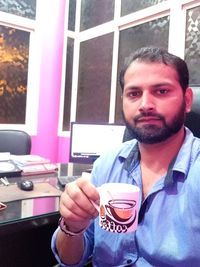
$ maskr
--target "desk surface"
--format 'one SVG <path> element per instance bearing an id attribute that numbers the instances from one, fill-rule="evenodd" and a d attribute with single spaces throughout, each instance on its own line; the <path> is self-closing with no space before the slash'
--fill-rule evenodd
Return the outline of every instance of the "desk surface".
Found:
<path id="1" fill-rule="evenodd" d="M 8 207 L 4 210 L 0 211 L 0 260 L 0 267 L 11 267 L 9 266 L 17 267 L 36 267 L 40 266 L 45 267 L 50 267 L 56 265 L 56 261 L 50 247 L 51 239 L 53 233 L 58 225 L 59 213 L 59 197 L 46 197 L 38 198 L 18 200 L 5 203 Z M 35 183 L 40 182 L 49 183 L 59 189 L 59 186 L 57 176 L 70 175 L 72 170 L 74 171 L 71 165 L 62 164 L 59 168 L 58 173 L 48 174 L 42 175 L 26 176 L 11 178 L 7 178 L 11 184 L 23 179 L 26 180 L 31 180 Z M 75 174 L 80 174 L 84 170 L 86 166 L 79 166 Z"/>
<path id="2" fill-rule="evenodd" d="M 42 217 L 52 214 L 58 213 L 59 205 L 59 197 L 52 197 L 46 196 L 48 197 L 40 197 L 13 201 L 4 203 L 8 206 L 5 210 L 0 211 L 0 226 L 4 224 L 11 223 L 15 223 L 20 221 Z M 59 188 L 57 182 L 57 173 L 53 174 L 38 175 L 22 177 L 8 178 L 9 184 L 16 184 L 20 179 L 27 180 L 31 180 L 35 183 L 43 182 L 48 183 L 56 188 Z M 5 185 L 1 185 L 2 188 Z"/>
<path id="3" fill-rule="evenodd" d="M 8 206 L 5 210 L 0 211 L 0 260 L 1 267 L 15 266 L 16 267 L 36 267 L 41 266 L 46 267 L 55 266 L 56 261 L 50 247 L 51 239 L 53 233 L 58 225 L 59 213 L 59 197 L 37 197 L 37 198 L 18 200 L 4 203 Z M 34 183 L 41 182 L 49 183 L 58 188 L 57 179 L 57 173 L 51 173 L 53 174 L 38 175 L 22 177 L 8 178 L 9 182 L 12 184 L 22 179 L 27 180 L 32 180 Z"/>
<path id="4" fill-rule="evenodd" d="M 0 226 L 7 224 L 11 224 L 13 223 L 36 219 L 37 218 L 47 217 L 47 215 L 58 214 L 59 206 L 59 197 L 55 197 L 51 196 L 51 197 L 46 196 L 44 197 L 36 197 L 28 199 L 10 201 L 5 203 L 8 207 L 4 210 L 0 211 Z M 31 180 L 35 183 L 48 183 L 54 187 L 62 191 L 63 189 L 59 185 L 57 177 L 59 176 L 76 175 L 80 175 L 85 170 L 91 168 L 91 165 L 83 164 L 74 164 L 70 163 L 68 164 L 62 164 L 58 165 L 58 172 L 53 173 L 49 174 L 14 177 L 7 178 L 11 185 L 16 183 L 21 180 Z M 0 188 L 3 189 L 4 185 L 0 184 Z M 3 201 L 0 195 L 0 201 L 3 202 Z M 26 192 L 27 195 L 30 192 Z"/>

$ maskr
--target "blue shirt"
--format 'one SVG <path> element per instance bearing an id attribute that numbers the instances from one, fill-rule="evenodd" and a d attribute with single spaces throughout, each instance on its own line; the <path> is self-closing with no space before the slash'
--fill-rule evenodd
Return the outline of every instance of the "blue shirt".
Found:
<path id="1" fill-rule="evenodd" d="M 178 154 L 171 164 L 166 175 L 158 180 L 154 185 L 145 200 L 142 203 L 142 194 L 140 197 L 140 221 L 137 230 L 132 233 L 120 234 L 114 233 L 110 233 L 100 228 L 98 224 L 98 218 L 91 223 L 84 236 L 85 240 L 85 249 L 83 257 L 80 263 L 76 267 L 84 265 L 89 255 L 93 254 L 93 266 L 98 267 L 111 267 L 128 266 L 145 267 L 150 266 L 167 267 L 171 266 L 176 267 L 195 267 L 200 266 L 200 139 L 194 137 L 187 128 L 184 142 Z M 122 144 L 117 150 L 110 152 L 96 160 L 92 173 L 92 182 L 97 186 L 109 182 L 120 182 L 134 184 L 140 187 L 142 193 L 142 188 L 141 173 L 138 148 L 136 140 L 132 140 Z M 58 261 L 55 246 L 55 240 L 58 229 L 52 239 L 52 248 Z"/>

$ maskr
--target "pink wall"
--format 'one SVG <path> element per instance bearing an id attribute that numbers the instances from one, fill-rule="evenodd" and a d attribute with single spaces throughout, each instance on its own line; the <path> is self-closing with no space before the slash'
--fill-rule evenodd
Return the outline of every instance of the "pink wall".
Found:
<path id="1" fill-rule="evenodd" d="M 58 153 L 57 162 L 64 163 L 68 162 L 69 160 L 69 144 L 70 146 L 69 142 L 70 142 L 69 138 L 63 137 L 59 137 L 58 148 Z"/>
<path id="2" fill-rule="evenodd" d="M 32 137 L 32 154 L 37 154 L 48 158 L 53 162 L 68 162 L 68 145 L 69 141 L 68 138 L 59 138 L 57 133 L 58 131 L 59 104 L 60 98 L 62 65 L 62 60 L 64 29 L 64 22 L 65 0 L 51 0 L 51 3 L 47 0 L 44 6 L 44 9 L 46 4 L 46 9 L 41 18 L 38 18 L 39 22 L 40 40 L 42 48 L 40 88 L 40 95 L 38 117 L 38 128 L 37 135 Z"/>

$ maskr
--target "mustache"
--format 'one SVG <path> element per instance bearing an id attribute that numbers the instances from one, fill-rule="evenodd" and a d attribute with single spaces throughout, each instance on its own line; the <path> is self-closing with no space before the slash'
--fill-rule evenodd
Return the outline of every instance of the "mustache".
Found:
<path id="1" fill-rule="evenodd" d="M 155 117 L 156 119 L 165 120 L 165 119 L 162 115 L 152 112 L 142 112 L 134 118 L 134 120 L 135 122 L 140 119 L 150 117 Z"/>

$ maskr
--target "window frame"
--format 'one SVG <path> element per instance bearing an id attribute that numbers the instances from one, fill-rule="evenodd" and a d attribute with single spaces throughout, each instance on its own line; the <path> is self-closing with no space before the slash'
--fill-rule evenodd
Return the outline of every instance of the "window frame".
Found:
<path id="1" fill-rule="evenodd" d="M 37 125 L 39 98 L 40 71 L 41 47 L 39 43 L 39 37 L 36 31 L 37 24 L 35 20 L 30 19 L 11 14 L 0 11 L 0 23 L 1 25 L 29 32 L 30 33 L 29 50 L 28 76 L 27 77 L 27 94 L 25 122 L 24 124 L 0 124 L 0 129 L 14 129 L 23 130 L 27 132 L 31 135 L 36 135 L 37 131 Z M 37 52 L 37 57 L 36 55 Z"/>
<path id="2" fill-rule="evenodd" d="M 89 29 L 80 32 L 80 18 L 81 0 L 77 0 L 76 9 L 75 32 L 69 31 L 67 26 L 68 22 L 68 5 L 66 5 L 66 14 L 64 43 L 63 66 L 62 85 L 61 90 L 60 113 L 59 118 L 58 135 L 70 137 L 70 131 L 62 131 L 63 120 L 64 100 L 65 82 L 65 78 L 64 76 L 66 71 L 65 66 L 66 59 L 67 37 L 74 38 L 74 59 L 72 79 L 72 87 L 71 106 L 70 121 L 75 121 L 76 117 L 76 105 L 77 97 L 78 79 L 79 63 L 80 43 L 86 40 L 103 35 L 107 33 L 114 32 L 113 51 L 110 97 L 110 108 L 108 122 L 113 124 L 115 121 L 115 105 L 117 81 L 119 39 L 120 31 L 135 26 L 166 16 L 170 16 L 169 29 L 168 51 L 184 59 L 185 43 L 185 37 L 186 15 L 187 10 L 200 5 L 200 0 L 174 0 L 172 1 L 168 0 L 124 16 L 120 17 L 121 9 L 121 0 L 115 0 L 114 18 L 113 20 Z"/>

